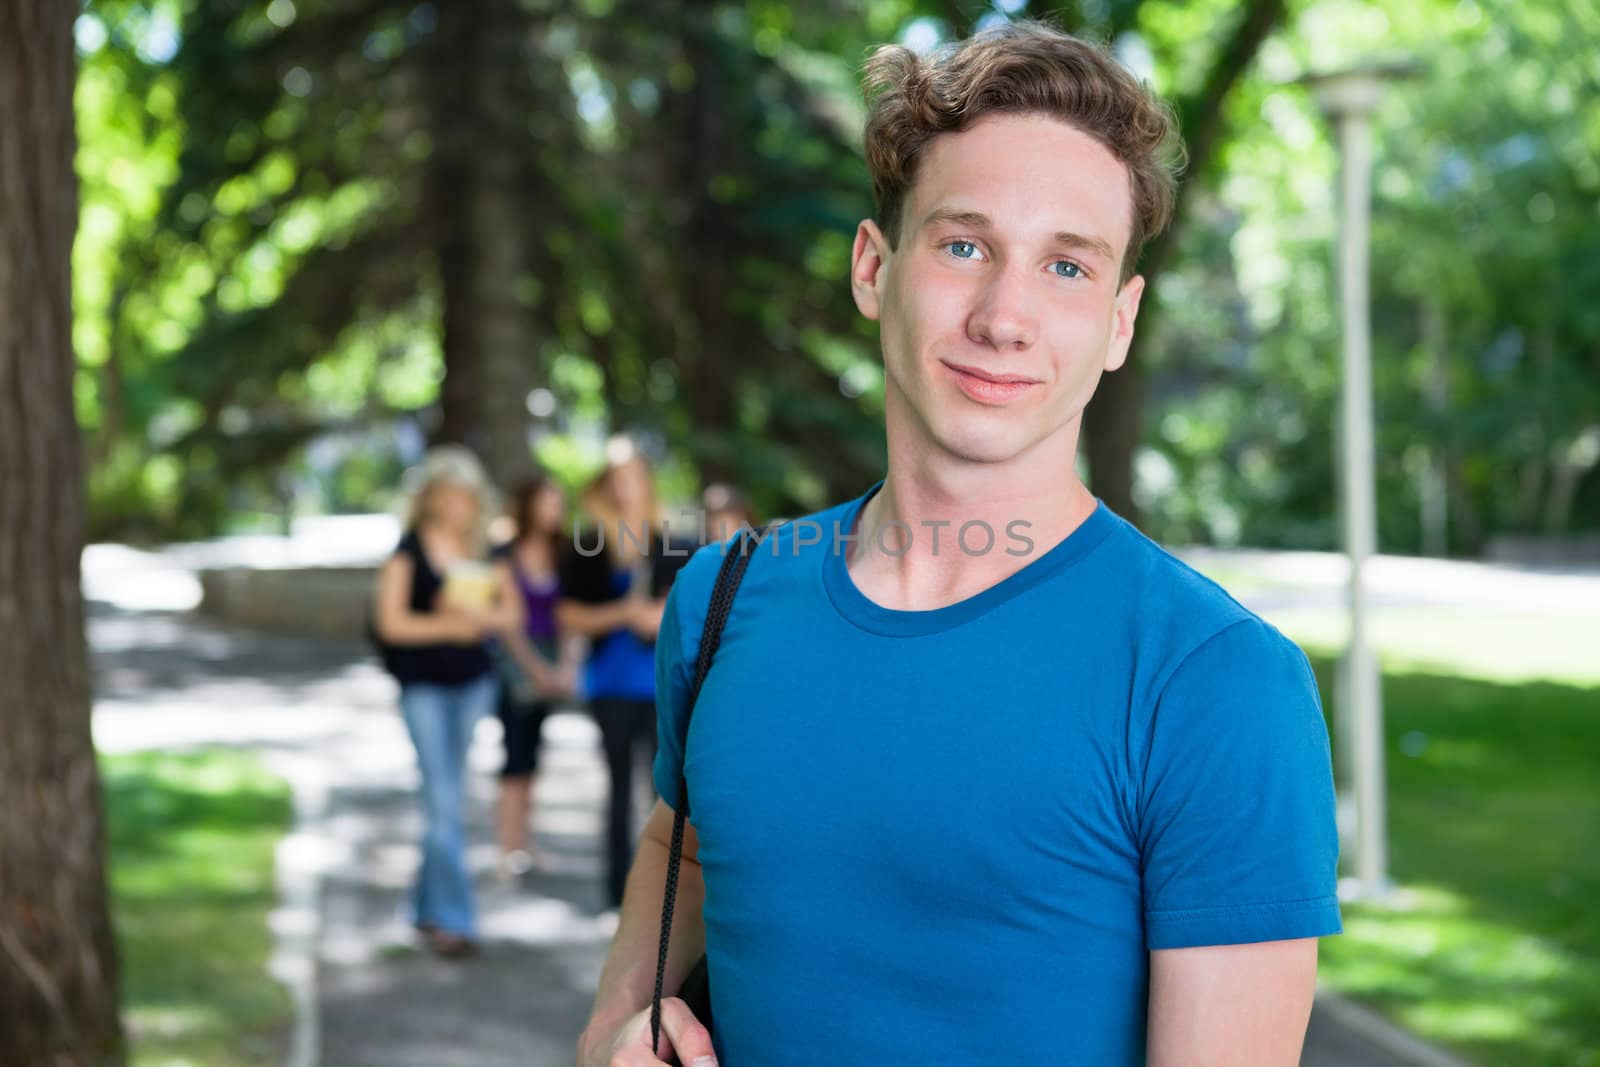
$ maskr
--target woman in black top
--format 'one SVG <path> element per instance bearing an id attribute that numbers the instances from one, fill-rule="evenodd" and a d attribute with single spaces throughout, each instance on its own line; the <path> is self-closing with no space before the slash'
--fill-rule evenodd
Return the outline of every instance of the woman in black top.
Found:
<path id="1" fill-rule="evenodd" d="M 615 438 L 607 446 L 607 466 L 582 498 L 594 526 L 575 537 L 562 563 L 557 618 L 563 630 L 591 638 L 584 688 L 601 733 L 610 775 L 608 830 L 608 893 L 612 904 L 619 906 L 634 847 L 631 804 L 635 747 L 652 754 L 655 747 L 654 644 L 671 581 L 693 548 L 679 542 L 666 549 L 649 464 L 628 438 Z"/>
<path id="2" fill-rule="evenodd" d="M 384 651 L 385 664 L 400 684 L 400 705 L 419 760 L 426 825 L 422 861 L 414 893 L 415 924 L 436 953 L 454 957 L 471 953 L 476 929 L 472 885 L 465 861 L 463 773 L 475 724 L 494 709 L 496 683 L 485 643 L 488 636 L 508 625 L 507 610 L 499 601 L 493 572 L 483 558 L 487 484 L 477 460 L 464 448 L 446 446 L 431 451 L 422 464 L 409 526 L 394 555 L 380 569 L 376 593 L 375 629 Z"/>

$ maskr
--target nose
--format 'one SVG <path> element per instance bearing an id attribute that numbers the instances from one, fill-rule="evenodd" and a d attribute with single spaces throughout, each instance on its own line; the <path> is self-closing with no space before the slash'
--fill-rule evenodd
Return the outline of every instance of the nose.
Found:
<path id="1" fill-rule="evenodd" d="M 1037 335 L 1037 315 L 1031 277 L 1026 271 L 1013 267 L 994 271 L 986 281 L 967 323 L 968 335 L 973 341 L 989 345 L 997 350 L 1025 350 L 1033 344 Z"/>

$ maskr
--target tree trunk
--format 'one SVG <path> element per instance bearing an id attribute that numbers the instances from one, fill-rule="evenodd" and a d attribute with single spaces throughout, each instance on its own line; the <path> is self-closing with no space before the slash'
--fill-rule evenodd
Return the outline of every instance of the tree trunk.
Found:
<path id="1" fill-rule="evenodd" d="M 1084 414 L 1082 451 L 1087 461 L 1093 490 L 1112 511 L 1136 525 L 1140 524 L 1140 515 L 1133 496 L 1135 459 L 1142 436 L 1145 385 L 1142 361 L 1131 358 L 1117 371 L 1104 376 Z"/>
<path id="2" fill-rule="evenodd" d="M 1253 61 L 1267 35 L 1284 18 L 1285 0 L 1250 0 L 1215 57 L 1204 82 L 1193 96 L 1175 101 L 1189 162 L 1170 226 L 1147 245 L 1139 267 L 1147 285 L 1141 307 L 1140 322 L 1128 360 L 1118 372 L 1104 377 L 1084 416 L 1084 453 L 1088 461 L 1093 489 L 1110 508 L 1134 524 L 1141 522 L 1133 497 L 1135 457 L 1141 440 L 1145 391 L 1144 352 L 1160 309 L 1156 294 L 1160 276 L 1170 262 L 1185 222 L 1193 186 L 1207 174 L 1222 134 L 1224 111 L 1229 94 Z"/>
<path id="3" fill-rule="evenodd" d="M 79 571 L 84 519 L 80 442 L 73 412 L 70 255 L 76 220 L 73 21 L 78 6 L 54 0 L 0 0 L 0 1063 L 44 1067 L 95 1067 L 122 1062 L 115 956 L 105 880 L 101 793 L 89 727 L 90 694 Z"/>
<path id="4" fill-rule="evenodd" d="M 527 41 L 525 18 L 514 0 L 456 0 L 440 7 L 436 49 L 429 64 L 434 148 L 426 196 L 438 254 L 443 310 L 443 343 L 446 374 L 441 393 L 444 420 L 438 438 L 471 446 L 503 488 L 530 468 L 526 396 L 538 378 L 538 352 L 531 314 L 518 292 L 529 271 L 523 214 L 546 207 L 534 190 L 520 189 L 522 147 L 529 135 L 519 103 L 527 99 L 523 48 Z"/>
<path id="5" fill-rule="evenodd" d="M 686 60 L 694 74 L 693 86 L 670 99 L 665 124 L 673 132 L 671 178 L 673 185 L 670 222 L 694 261 L 682 274 L 684 314 L 677 328 L 677 363 L 691 416 L 698 469 L 706 482 L 735 480 L 737 464 L 728 443 L 733 440 L 735 384 L 739 376 L 741 358 L 750 347 L 746 323 L 736 318 L 733 309 L 734 267 L 745 250 L 727 225 L 728 210 L 714 200 L 712 187 L 718 173 L 737 170 L 726 108 L 731 86 L 724 83 L 724 70 L 713 49 L 710 13 L 702 3 L 684 3 L 681 20 Z"/>

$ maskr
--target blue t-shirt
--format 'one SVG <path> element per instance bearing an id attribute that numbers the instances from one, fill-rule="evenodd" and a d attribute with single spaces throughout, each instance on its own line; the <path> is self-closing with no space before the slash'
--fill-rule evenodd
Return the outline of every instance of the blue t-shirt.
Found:
<path id="1" fill-rule="evenodd" d="M 638 637 L 630 628 L 621 628 L 593 637 L 584 677 L 584 696 L 590 699 L 616 699 L 649 703 L 655 699 L 655 642 Z M 612 555 L 604 551 L 604 533 L 591 529 L 576 535 L 558 566 L 559 597 L 590 605 L 612 603 L 628 595 L 636 578 L 632 570 L 617 567 Z M 648 577 L 648 597 L 663 597 L 698 543 L 669 537 L 664 530 L 649 534 L 647 567 L 640 569 L 639 580 Z M 642 537 L 641 530 L 625 536 Z"/>
<path id="2" fill-rule="evenodd" d="M 865 497 L 777 529 L 752 559 L 684 742 L 687 688 L 721 547 L 698 551 L 673 588 L 657 649 L 658 791 L 676 807 L 684 770 L 706 887 L 704 919 L 722 1067 L 965 1063 L 1105 1067 L 1144 1064 L 1149 950 L 1330 935 L 1341 930 L 1335 890 L 1337 847 L 1328 739 L 1312 674 L 1301 650 L 1206 579 L 1170 556 L 1102 505 L 1064 540 L 994 587 L 937 611 L 890 611 L 856 589 L 834 540 L 851 534 Z"/>
<path id="3" fill-rule="evenodd" d="M 625 699 L 647 703 L 654 699 L 654 667 L 655 651 L 653 643 L 643 640 L 630 630 L 620 629 L 593 639 L 585 674 L 585 695 L 593 699 Z M 624 570 L 610 575 L 611 600 L 619 599 L 627 595 L 632 576 Z"/>

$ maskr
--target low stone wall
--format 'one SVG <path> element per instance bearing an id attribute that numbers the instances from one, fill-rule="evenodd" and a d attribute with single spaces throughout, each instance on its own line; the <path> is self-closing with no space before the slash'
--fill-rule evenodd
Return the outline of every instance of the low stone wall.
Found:
<path id="1" fill-rule="evenodd" d="M 364 639 L 376 578 L 376 567 L 229 567 L 200 569 L 197 573 L 203 595 L 198 610 L 204 615 L 235 624 L 287 632 L 320 634 L 332 637 Z"/>
<path id="2" fill-rule="evenodd" d="M 1562 537 L 1510 536 L 1491 538 L 1484 547 L 1484 557 L 1488 562 L 1544 568 L 1600 567 L 1600 533 Z"/>

